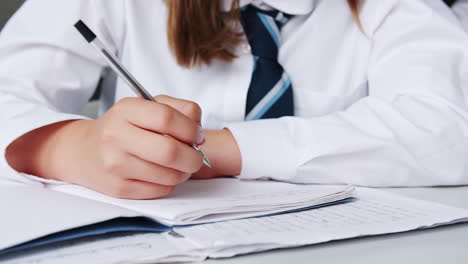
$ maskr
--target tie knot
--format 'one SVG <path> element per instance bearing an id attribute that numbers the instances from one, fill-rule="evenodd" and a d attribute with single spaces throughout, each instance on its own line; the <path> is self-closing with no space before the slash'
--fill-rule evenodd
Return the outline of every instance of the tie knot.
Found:
<path id="1" fill-rule="evenodd" d="M 284 25 L 291 17 L 291 16 L 276 10 L 263 10 L 251 5 L 249 5 L 241 9 L 241 21 L 248 40 L 251 46 L 253 55 L 271 59 L 277 61 L 278 51 L 281 45 L 281 30 Z"/>
<path id="2" fill-rule="evenodd" d="M 273 18 L 279 28 L 283 27 L 289 20 L 293 16 L 282 12 L 278 10 L 269 10 L 261 9 L 251 4 L 247 6 L 246 7 L 243 11 L 252 12 L 257 13 L 257 15 L 264 15 Z"/>

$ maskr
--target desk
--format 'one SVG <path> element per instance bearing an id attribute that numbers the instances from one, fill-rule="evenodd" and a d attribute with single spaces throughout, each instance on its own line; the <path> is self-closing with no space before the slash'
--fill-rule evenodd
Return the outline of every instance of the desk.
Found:
<path id="1" fill-rule="evenodd" d="M 468 223 L 436 228 L 389 235 L 353 239 L 291 249 L 286 249 L 254 254 L 219 260 L 210 260 L 205 263 L 210 264 L 256 264 L 260 263 L 277 264 L 286 264 L 337 263 L 341 264 L 348 263 L 368 263 L 389 264 L 408 263 L 441 264 L 468 263 Z M 455 187 L 451 188 L 392 188 L 386 190 L 408 196 L 468 209 L 468 187 Z"/>

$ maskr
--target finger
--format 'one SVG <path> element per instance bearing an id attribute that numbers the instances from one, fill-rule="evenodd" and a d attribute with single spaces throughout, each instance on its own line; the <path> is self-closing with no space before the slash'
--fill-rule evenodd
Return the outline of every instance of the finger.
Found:
<path id="1" fill-rule="evenodd" d="M 153 183 L 161 185 L 174 186 L 182 183 L 186 181 L 190 178 L 191 174 L 178 171 L 174 169 L 161 166 L 141 159 L 137 157 L 132 155 L 128 155 L 126 159 L 125 165 L 116 173 L 121 177 L 125 179 L 131 180 L 135 180 Z"/>
<path id="2" fill-rule="evenodd" d="M 139 200 L 160 198 L 169 195 L 173 191 L 174 187 L 162 185 L 141 181 L 129 180 L 125 180 L 119 179 L 106 186 L 104 193 L 112 196 L 117 198 L 128 199 L 135 199 Z"/>
<path id="3" fill-rule="evenodd" d="M 166 104 L 174 108 L 199 124 L 201 123 L 201 119 L 202 113 L 201 107 L 196 103 L 195 102 L 181 99 L 177 99 L 166 95 L 159 95 L 153 98 L 158 101 L 160 103 Z"/>
<path id="4" fill-rule="evenodd" d="M 122 115 L 129 122 L 137 126 L 157 133 L 169 135 L 181 141 L 191 144 L 200 144 L 203 140 L 202 130 L 198 123 L 191 119 L 174 108 L 168 105 L 145 100 L 140 98 L 129 98 L 119 101 L 119 106 L 116 106 L 119 115 Z"/>
<path id="5" fill-rule="evenodd" d="M 129 125 L 123 126 L 117 143 L 124 151 L 141 159 L 186 173 L 193 173 L 199 170 L 203 163 L 201 154 L 190 146 L 174 139 L 170 137 L 154 133 L 128 124 Z"/>

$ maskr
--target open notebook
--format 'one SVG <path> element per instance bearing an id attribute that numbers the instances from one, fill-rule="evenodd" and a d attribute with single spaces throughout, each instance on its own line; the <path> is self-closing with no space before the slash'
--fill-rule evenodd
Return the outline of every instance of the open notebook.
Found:
<path id="1" fill-rule="evenodd" d="M 267 181 L 243 181 L 236 179 L 221 178 L 212 180 L 198 181 L 190 181 L 178 187 L 174 193 L 162 199 L 139 201 L 133 200 L 115 199 L 75 185 L 58 185 L 53 187 L 54 191 L 36 187 L 22 187 L 0 186 L 0 210 L 2 210 L 2 225 L 0 225 L 0 254 L 78 238 L 116 232 L 138 232 L 142 231 L 159 232 L 171 230 L 173 226 L 183 226 L 278 214 L 287 212 L 298 211 L 346 201 L 353 196 L 354 186 L 298 185 Z"/>

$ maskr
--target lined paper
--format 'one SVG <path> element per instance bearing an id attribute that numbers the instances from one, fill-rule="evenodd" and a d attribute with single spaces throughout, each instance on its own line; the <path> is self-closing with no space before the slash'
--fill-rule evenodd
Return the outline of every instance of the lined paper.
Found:
<path id="1" fill-rule="evenodd" d="M 455 222 L 468 220 L 468 210 L 454 208 L 430 202 L 407 198 L 382 191 L 364 188 L 358 188 L 357 194 L 358 200 L 354 202 L 294 213 L 265 217 L 223 222 L 176 229 L 175 231 L 184 236 L 201 248 L 210 249 L 208 253 L 211 257 L 223 257 L 266 249 L 307 245 L 342 239 L 364 236 L 400 232 Z"/>

